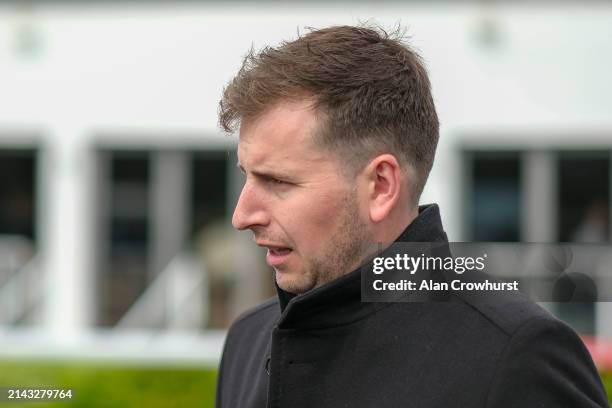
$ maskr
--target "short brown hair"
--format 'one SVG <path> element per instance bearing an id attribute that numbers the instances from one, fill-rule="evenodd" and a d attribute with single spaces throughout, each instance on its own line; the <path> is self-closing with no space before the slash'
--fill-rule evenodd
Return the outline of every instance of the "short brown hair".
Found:
<path id="1" fill-rule="evenodd" d="M 341 153 L 346 160 L 353 174 L 357 174 L 376 154 L 391 153 L 404 165 L 411 164 L 417 172 L 411 193 L 417 204 L 432 166 L 439 135 L 439 124 L 430 89 L 430 83 L 422 61 L 418 54 L 404 43 L 404 36 L 399 28 L 388 34 L 381 28 L 365 26 L 335 26 L 316 30 L 312 29 L 306 34 L 291 42 L 283 42 L 279 47 L 267 47 L 258 53 L 251 50 L 244 60 L 241 69 L 225 88 L 219 107 L 219 123 L 226 132 L 234 132 L 242 120 L 255 118 L 266 109 L 285 99 L 295 100 L 308 97 L 313 99 L 315 109 L 322 119 L 318 135 L 324 147 Z"/>

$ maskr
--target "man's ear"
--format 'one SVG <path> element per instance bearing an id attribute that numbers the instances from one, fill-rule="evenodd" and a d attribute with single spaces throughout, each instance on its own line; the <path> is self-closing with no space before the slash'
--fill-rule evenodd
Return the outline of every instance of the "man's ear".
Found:
<path id="1" fill-rule="evenodd" d="M 368 207 L 370 220 L 375 223 L 382 221 L 388 217 L 391 212 L 397 205 L 400 200 L 402 192 L 402 170 L 397 159 L 392 154 L 381 154 L 373 159 L 364 170 L 364 175 L 366 180 L 367 186 Z"/>

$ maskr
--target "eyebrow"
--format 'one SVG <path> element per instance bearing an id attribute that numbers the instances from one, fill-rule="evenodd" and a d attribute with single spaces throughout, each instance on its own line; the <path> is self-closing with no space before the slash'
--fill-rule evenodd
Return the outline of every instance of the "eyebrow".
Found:
<path id="1" fill-rule="evenodd" d="M 285 174 L 281 173 L 276 173 L 272 171 L 268 172 L 254 170 L 249 172 L 260 178 L 272 178 L 287 179 L 291 179 L 291 177 Z M 244 174 L 246 174 L 246 170 L 243 167 L 238 161 L 235 166 Z"/>

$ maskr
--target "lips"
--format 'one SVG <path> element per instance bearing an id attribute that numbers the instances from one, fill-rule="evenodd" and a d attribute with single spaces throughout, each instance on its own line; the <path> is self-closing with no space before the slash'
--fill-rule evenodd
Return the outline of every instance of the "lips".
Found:
<path id="1" fill-rule="evenodd" d="M 292 250 L 289 248 L 277 248 L 271 247 L 268 249 L 273 255 L 278 256 L 280 256 L 288 254 Z"/>
<path id="2" fill-rule="evenodd" d="M 268 247 L 268 251 L 266 256 L 266 260 L 269 265 L 273 267 L 277 267 L 280 266 L 287 261 L 290 256 L 292 252 L 292 249 L 284 247 Z"/>
<path id="3" fill-rule="evenodd" d="M 281 265 L 286 262 L 291 255 L 294 250 L 290 247 L 283 246 L 281 242 L 275 242 L 260 240 L 255 242 L 258 246 L 265 247 L 268 249 L 266 257 L 266 260 L 269 265 L 273 267 L 277 267 Z"/>

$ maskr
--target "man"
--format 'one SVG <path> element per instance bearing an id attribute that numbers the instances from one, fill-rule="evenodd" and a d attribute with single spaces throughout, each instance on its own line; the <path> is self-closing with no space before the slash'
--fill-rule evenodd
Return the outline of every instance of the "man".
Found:
<path id="1" fill-rule="evenodd" d="M 252 231 L 256 244 L 268 248 L 266 261 L 274 270 L 279 297 L 261 304 L 239 318 L 229 331 L 220 368 L 216 407 L 285 407 L 289 408 L 354 407 L 607 407 L 606 396 L 589 355 L 575 333 L 534 304 L 517 295 L 486 303 L 455 292 L 442 302 L 361 302 L 361 267 L 373 242 L 388 249 L 393 242 L 447 242 L 436 205 L 417 206 L 433 161 L 438 138 L 438 122 L 426 73 L 418 56 L 394 36 L 374 28 L 341 26 L 312 31 L 297 40 L 247 56 L 241 70 L 226 88 L 220 106 L 220 124 L 229 132 L 239 127 L 238 163 L 246 179 L 232 220 L 234 228 Z"/>

